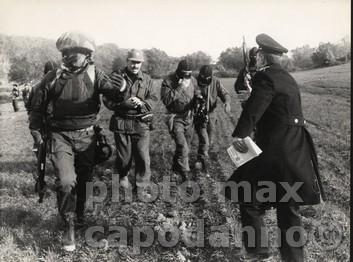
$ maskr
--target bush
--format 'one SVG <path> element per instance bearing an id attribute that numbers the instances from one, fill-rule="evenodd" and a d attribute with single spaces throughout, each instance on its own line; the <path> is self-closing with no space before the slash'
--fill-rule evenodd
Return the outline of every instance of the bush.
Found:
<path id="1" fill-rule="evenodd" d="M 242 48 L 236 47 L 234 48 L 229 48 L 224 51 L 220 54 L 219 60 L 217 64 L 228 70 L 240 71 L 244 66 L 244 64 L 243 53 Z"/>
<path id="2" fill-rule="evenodd" d="M 223 78 L 233 78 L 237 77 L 238 73 L 237 71 L 233 70 L 224 70 L 220 71 L 215 71 L 214 74 L 216 77 Z"/>
<path id="3" fill-rule="evenodd" d="M 293 50 L 292 51 L 293 62 L 293 66 L 302 69 L 310 69 L 314 67 L 314 64 L 312 59 L 312 55 L 314 52 L 315 51 L 314 48 L 310 48 L 310 46 L 306 45 L 305 46 L 297 48 Z"/>

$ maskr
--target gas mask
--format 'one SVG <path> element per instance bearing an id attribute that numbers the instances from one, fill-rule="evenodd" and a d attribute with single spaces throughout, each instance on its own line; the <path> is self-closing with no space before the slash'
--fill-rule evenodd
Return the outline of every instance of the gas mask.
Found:
<path id="1" fill-rule="evenodd" d="M 62 54 L 62 58 L 63 64 L 69 71 L 74 72 L 75 72 L 83 68 L 87 65 L 88 61 L 88 56 L 89 55 L 76 52 L 63 52 Z"/>

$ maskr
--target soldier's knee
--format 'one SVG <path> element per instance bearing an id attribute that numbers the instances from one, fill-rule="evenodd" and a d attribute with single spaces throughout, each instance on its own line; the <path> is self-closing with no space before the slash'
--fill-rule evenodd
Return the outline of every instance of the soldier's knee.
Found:
<path id="1" fill-rule="evenodd" d="M 189 149 L 189 148 L 187 144 L 186 143 L 183 147 L 181 153 L 182 151 L 182 155 L 186 157 L 187 156 L 188 156 L 190 150 Z"/>
<path id="2" fill-rule="evenodd" d="M 76 184 L 76 177 L 74 176 L 65 176 L 60 179 L 58 183 L 61 189 L 66 192 L 70 192 L 72 188 L 74 188 Z"/>

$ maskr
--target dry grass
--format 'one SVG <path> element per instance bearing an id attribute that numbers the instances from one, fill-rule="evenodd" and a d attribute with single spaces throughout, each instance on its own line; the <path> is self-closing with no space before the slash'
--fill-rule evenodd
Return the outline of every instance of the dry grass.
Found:
<path id="1" fill-rule="evenodd" d="M 63 252 L 60 248 L 61 231 L 56 209 L 55 194 L 49 191 L 43 204 L 38 204 L 33 189 L 34 156 L 31 151 L 32 143 L 27 127 L 27 116 L 23 108 L 19 113 L 12 112 L 11 104 L 1 104 L 0 128 L 1 132 L 0 143 L 0 261 L 187 261 L 238 261 L 240 237 L 239 210 L 229 203 L 222 205 L 215 201 L 215 196 L 210 193 L 206 193 L 211 202 L 206 208 L 195 204 L 178 202 L 175 206 L 180 211 L 180 220 L 163 220 L 166 204 L 160 198 L 151 204 L 138 201 L 131 203 L 111 203 L 109 197 L 101 204 L 87 211 L 88 224 L 103 226 L 107 231 L 99 238 L 107 238 L 109 225 L 121 225 L 127 228 L 129 239 L 128 246 L 94 248 L 87 245 L 84 238 L 84 230 L 78 231 L 78 250 L 70 254 Z M 327 202 L 318 206 L 302 208 L 301 212 L 305 228 L 310 232 L 306 246 L 307 261 L 349 261 L 349 226 L 350 136 L 350 64 L 341 66 L 295 73 L 294 76 L 302 87 L 302 101 L 305 115 L 310 122 L 309 128 L 317 145 L 324 185 L 328 198 Z M 171 248 L 164 248 L 155 241 L 151 247 L 141 249 L 140 254 L 135 254 L 131 243 L 132 227 L 145 225 L 155 227 L 155 240 L 158 235 L 158 228 L 163 227 L 163 223 L 188 225 L 182 234 L 187 235 L 196 227 L 196 221 L 201 218 L 205 221 L 206 248 L 187 248 L 182 242 Z M 223 83 L 230 92 L 233 100 L 231 117 L 225 115 L 220 107 L 216 112 L 218 119 L 215 142 L 210 154 L 211 160 L 210 169 L 211 179 L 199 175 L 198 180 L 204 189 L 212 189 L 215 181 L 221 181 L 233 168 L 225 151 L 231 140 L 230 134 L 241 111 L 239 103 L 232 87 L 235 79 L 224 79 Z M 167 131 L 164 123 L 163 106 L 159 104 L 157 110 L 156 129 L 152 133 L 151 152 L 152 180 L 157 183 L 163 180 L 163 176 L 170 174 L 170 166 L 174 149 L 174 144 Z M 208 243 L 211 236 L 211 226 L 222 225 L 231 232 L 229 239 L 232 248 L 212 247 Z M 104 171 L 108 168 L 113 169 L 114 159 L 96 168 L 96 179 L 110 183 L 110 177 Z M 340 234 L 333 239 L 328 230 L 324 238 L 317 238 L 319 227 L 329 228 L 334 225 L 333 231 L 339 228 Z M 101 123 L 107 128 L 110 113 L 103 109 L 101 115 Z M 276 226 L 274 210 L 268 212 L 266 219 L 270 226 Z M 192 163 L 195 159 L 197 139 L 195 135 L 191 156 Z M 48 183 L 53 186 L 52 170 L 49 164 Z M 335 240 L 339 240 L 338 246 L 330 250 L 323 248 L 333 244 Z M 270 242 L 274 245 L 274 235 Z M 108 139 L 113 142 L 112 134 Z M 276 261 L 280 261 L 277 255 Z"/>

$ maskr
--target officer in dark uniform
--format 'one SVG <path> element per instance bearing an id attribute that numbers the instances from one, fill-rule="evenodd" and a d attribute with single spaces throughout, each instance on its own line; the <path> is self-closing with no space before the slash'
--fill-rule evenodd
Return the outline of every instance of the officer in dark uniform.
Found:
<path id="1" fill-rule="evenodd" d="M 244 233 L 243 239 L 247 252 L 247 256 L 257 261 L 271 259 L 266 245 L 261 245 L 263 239 L 267 240 L 267 236 L 264 232 L 264 224 L 263 217 L 267 208 L 274 206 L 277 210 L 277 220 L 281 233 L 281 243 L 280 250 L 282 257 L 285 261 L 304 261 L 303 246 L 300 242 L 300 232 L 294 232 L 292 238 L 295 246 L 286 235 L 290 228 L 297 227 L 302 229 L 301 220 L 298 210 L 300 205 L 312 205 L 320 203 L 320 194 L 324 198 L 318 170 L 317 158 L 311 137 L 305 127 L 305 122 L 302 111 L 300 92 L 297 84 L 290 74 L 283 69 L 278 62 L 279 56 L 288 50 L 265 34 L 260 34 L 256 38 L 259 48 L 257 55 L 257 72 L 252 81 L 253 89 L 233 133 L 234 140 L 233 145 L 241 152 L 245 152 L 247 148 L 243 139 L 251 133 L 256 125 L 257 131 L 255 135 L 256 142 L 263 152 L 257 157 L 235 170 L 229 181 L 244 182 L 251 184 L 251 199 L 245 199 L 245 194 L 238 194 L 236 200 L 229 187 L 225 189 L 226 197 L 240 203 L 241 221 L 243 226 L 249 226 L 255 229 L 254 237 Z M 275 197 L 262 198 L 256 195 L 264 181 L 274 183 L 275 189 L 270 187 L 269 194 L 275 194 Z M 281 183 L 285 184 L 295 189 L 296 194 L 292 193 L 288 196 L 287 191 Z M 251 245 L 251 240 L 255 240 L 255 246 Z"/>
<path id="2" fill-rule="evenodd" d="M 62 53 L 62 68 L 48 72 L 39 84 L 35 92 L 29 117 L 29 125 L 35 144 L 40 145 L 43 141 L 43 129 L 47 133 L 49 149 L 49 157 L 53 165 L 56 177 L 57 202 L 59 213 L 66 224 L 62 243 L 65 251 L 73 251 L 75 246 L 74 219 L 76 215 L 77 223 L 83 223 L 84 207 L 86 199 L 86 182 L 91 181 L 93 168 L 95 163 L 96 139 L 93 126 L 97 124 L 97 117 L 100 107 L 100 100 L 99 95 L 103 94 L 109 97 L 119 96 L 119 88 L 114 88 L 109 78 L 101 71 L 96 68 L 91 60 L 91 56 L 95 49 L 94 41 L 89 37 L 79 32 L 66 32 L 56 42 L 57 49 Z M 121 79 L 121 85 L 125 80 Z"/>

